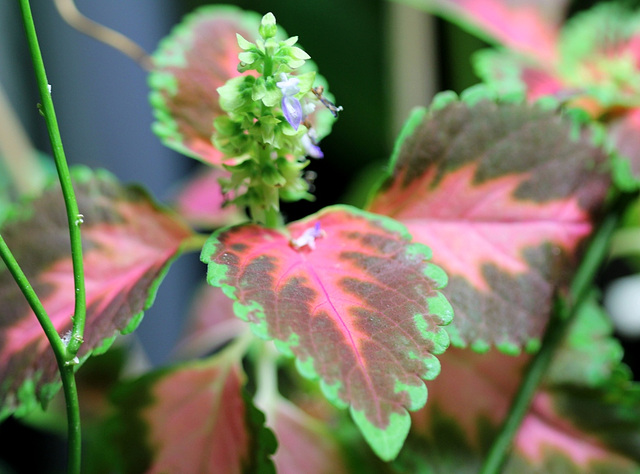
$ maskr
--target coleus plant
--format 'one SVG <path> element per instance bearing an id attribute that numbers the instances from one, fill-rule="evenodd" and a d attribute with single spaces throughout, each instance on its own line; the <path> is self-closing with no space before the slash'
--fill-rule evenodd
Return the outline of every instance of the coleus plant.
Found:
<path id="1" fill-rule="evenodd" d="M 478 76 L 488 85 L 503 94 L 524 93 L 531 102 L 549 94 L 587 112 L 595 119 L 606 125 L 610 143 L 620 153 L 614 160 L 614 176 L 622 187 L 635 188 L 640 182 L 640 143 L 639 138 L 640 112 L 638 108 L 640 57 L 638 46 L 640 35 L 640 13 L 622 3 L 608 2 L 577 14 L 563 24 L 568 4 L 566 0 L 550 2 L 542 0 L 511 1 L 507 0 L 405 0 L 411 4 L 441 15 L 487 40 L 498 44 L 499 48 L 480 51 L 472 58 Z"/>
<path id="2" fill-rule="evenodd" d="M 177 364 L 119 384 L 110 397 L 115 411 L 105 423 L 101 442 L 118 450 L 111 459 L 122 472 L 381 472 L 494 472 L 504 466 L 507 472 L 634 472 L 639 466 L 640 401 L 608 323 L 593 295 L 593 277 L 625 198 L 611 183 L 612 163 L 605 145 L 606 131 L 587 116 L 553 99 L 527 101 L 525 96 L 501 96 L 484 87 L 438 95 L 429 108 L 414 111 L 398 139 L 388 169 L 363 210 L 344 205 L 328 206 L 298 221 L 284 223 L 279 200 L 311 199 L 308 158 L 322 158 L 320 143 L 340 110 L 306 52 L 275 23 L 275 17 L 217 5 L 191 13 L 159 46 L 149 80 L 156 121 L 153 128 L 165 144 L 210 166 L 217 181 L 201 177 L 176 205 L 200 227 L 234 221 L 247 209 L 248 221 L 218 229 L 204 241 L 177 213 L 157 205 L 139 188 L 122 186 L 108 174 L 81 169 L 71 172 L 83 214 L 71 223 L 84 229 L 87 324 L 74 368 L 92 355 L 106 351 L 118 334 L 135 330 L 171 261 L 183 252 L 200 248 L 210 287 L 202 292 L 182 352 L 206 357 Z M 74 279 L 57 186 L 14 211 L 1 230 L 58 333 L 67 332 L 73 310 Z M 0 272 L 2 308 L 2 415 L 21 415 L 50 400 L 59 386 L 54 355 L 7 270 Z M 53 243 L 44 250 L 35 237 L 47 233 Z M 371 450 L 352 434 L 354 423 Z M 201 199 L 217 205 L 198 206 Z"/>

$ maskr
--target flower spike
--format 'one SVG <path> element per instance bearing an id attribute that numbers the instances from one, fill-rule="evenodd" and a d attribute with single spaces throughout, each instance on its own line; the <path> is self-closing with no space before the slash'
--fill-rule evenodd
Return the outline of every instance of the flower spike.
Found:
<path id="1" fill-rule="evenodd" d="M 236 35 L 240 51 L 238 72 L 254 71 L 258 73 L 237 76 L 229 79 L 224 86 L 217 88 L 221 108 L 225 113 L 214 120 L 215 133 L 212 140 L 217 149 L 224 153 L 224 168 L 231 172 L 231 177 L 221 182 L 223 194 L 234 196 L 233 204 L 248 208 L 253 220 L 271 227 L 280 225 L 279 200 L 294 201 L 314 198 L 310 193 L 311 186 L 304 176 L 304 169 L 309 163 L 308 157 L 322 159 L 323 153 L 318 144 L 319 139 L 328 133 L 329 123 L 341 108 L 323 96 L 323 87 L 313 85 L 319 79 L 313 70 L 301 73 L 297 70 L 310 58 L 298 45 L 296 36 L 284 39 L 271 13 L 263 17 L 258 29 L 259 37 L 252 42 L 248 36 Z M 317 107 L 318 101 L 326 107 Z"/>

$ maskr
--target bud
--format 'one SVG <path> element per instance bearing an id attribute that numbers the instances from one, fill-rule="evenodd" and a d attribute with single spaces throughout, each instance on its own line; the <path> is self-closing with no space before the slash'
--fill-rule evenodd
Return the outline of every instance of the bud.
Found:
<path id="1" fill-rule="evenodd" d="M 259 28 L 259 33 L 262 38 L 266 39 L 275 37 L 277 32 L 276 20 L 273 14 L 269 11 L 262 19 L 261 24 Z"/>

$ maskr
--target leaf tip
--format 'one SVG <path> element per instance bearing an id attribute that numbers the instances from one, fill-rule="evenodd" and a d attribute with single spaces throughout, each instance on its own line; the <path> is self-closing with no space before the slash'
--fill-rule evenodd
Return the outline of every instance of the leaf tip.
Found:
<path id="1" fill-rule="evenodd" d="M 352 406 L 351 411 L 352 418 L 363 434 L 366 440 L 375 453 L 384 461 L 391 461 L 396 458 L 403 446 L 411 425 L 411 420 L 409 414 L 405 410 L 403 414 L 395 412 L 390 415 L 388 425 L 384 428 L 377 427 L 368 420 L 363 412 L 355 409 Z"/>

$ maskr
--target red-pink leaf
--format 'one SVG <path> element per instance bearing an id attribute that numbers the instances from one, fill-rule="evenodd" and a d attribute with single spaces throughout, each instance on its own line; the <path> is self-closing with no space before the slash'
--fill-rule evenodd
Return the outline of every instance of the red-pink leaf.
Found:
<path id="1" fill-rule="evenodd" d="M 327 473 L 336 474 L 346 474 L 348 471 L 337 444 L 326 425 L 313 418 L 286 400 L 279 398 L 272 418 L 270 413 L 268 424 L 274 432 L 278 441 L 278 448 L 273 458 L 278 474 L 323 474 Z"/>
<path id="2" fill-rule="evenodd" d="M 211 352 L 225 343 L 239 335 L 246 330 L 246 324 L 239 320 L 234 314 L 232 300 L 223 294 L 221 289 L 212 287 L 204 284 L 195 295 L 195 301 L 187 322 L 185 332 L 178 344 L 177 351 L 180 357 L 198 357 Z"/>
<path id="3" fill-rule="evenodd" d="M 449 19 L 464 26 L 470 28 L 481 36 L 496 40 L 508 47 L 528 54 L 546 61 L 555 61 L 557 54 L 557 38 L 559 27 L 564 16 L 567 0 L 556 0 L 551 2 L 544 0 L 417 0 L 410 4 L 420 6 L 430 11 L 440 12 Z"/>
<path id="4" fill-rule="evenodd" d="M 237 300 L 235 313 L 252 324 L 252 329 L 261 337 L 275 339 L 276 344 L 284 353 L 296 356 L 299 369 L 307 377 L 320 378 L 323 391 L 338 406 L 351 406 L 352 415 L 373 448 L 384 459 L 393 459 L 401 447 L 409 427 L 408 409 L 419 409 L 426 401 L 426 389 L 422 380 L 435 377 L 440 369 L 434 354 L 442 353 L 449 343 L 442 325 L 448 324 L 452 316 L 448 302 L 437 290 L 445 284 L 446 278 L 439 268 L 426 261 L 431 253 L 423 245 L 411 243 L 404 227 L 392 220 L 339 205 L 291 224 L 283 231 L 268 229 L 252 224 L 235 227 L 214 234 L 203 249 L 202 260 L 209 265 L 208 281 L 215 286 L 221 286 L 227 295 Z"/>
<path id="5" fill-rule="evenodd" d="M 216 228 L 242 221 L 241 212 L 233 205 L 224 206 L 225 199 L 218 181 L 220 177 L 228 177 L 229 173 L 217 168 L 209 168 L 200 172 L 190 179 L 182 188 L 175 199 L 174 205 L 179 214 L 194 226 L 201 228 Z"/>
<path id="6" fill-rule="evenodd" d="M 237 347 L 232 346 L 221 354 L 211 358 L 155 372 L 120 387 L 114 398 L 119 411 L 116 418 L 117 428 L 113 434 L 114 441 L 120 445 L 127 472 L 163 473 L 168 472 L 238 473 L 247 472 L 274 472 L 270 457 L 276 446 L 273 434 L 264 428 L 264 416 L 253 407 L 243 392 L 245 377 L 242 370 Z"/>
<path id="7" fill-rule="evenodd" d="M 555 355 L 549 371 L 522 424 L 515 440 L 514 449 L 504 469 L 505 473 L 515 474 L 547 472 L 577 473 L 588 472 L 636 472 L 640 461 L 640 424 L 638 388 L 633 386 L 619 366 L 621 356 L 618 342 L 611 336 L 612 324 L 595 303 L 591 302 L 580 311 L 560 349 Z M 412 434 L 398 461 L 405 468 L 426 460 L 434 470 L 445 472 L 477 472 L 508 411 L 531 356 L 524 354 L 513 358 L 493 350 L 480 355 L 467 349 L 450 348 L 441 358 L 443 372 L 436 380 L 428 382 L 430 400 L 425 408 L 413 414 Z"/>
<path id="8" fill-rule="evenodd" d="M 442 373 L 436 380 L 428 382 L 430 400 L 428 406 L 412 415 L 414 432 L 422 436 L 437 438 L 436 418 L 454 419 L 470 445 L 479 450 L 484 445 L 482 427 L 488 425 L 495 429 L 499 426 L 508 412 L 512 398 L 515 394 L 521 381 L 522 372 L 531 356 L 525 355 L 514 357 L 506 355 L 494 350 L 481 354 L 465 349 L 451 348 L 441 357 Z"/>
<path id="9" fill-rule="evenodd" d="M 444 101 L 443 95 L 438 101 L 440 108 L 415 113 L 403 134 L 406 140 L 395 149 L 392 174 L 373 200 L 369 210 L 396 218 L 406 225 L 416 241 L 429 245 L 434 250 L 434 262 L 444 268 L 450 279 L 448 293 L 457 317 L 450 330 L 453 343 L 459 346 L 470 344 L 479 351 L 495 344 L 503 350 L 515 352 L 541 337 L 545 329 L 554 292 L 567 281 L 576 262 L 579 245 L 591 232 L 593 214 L 601 207 L 610 179 L 603 168 L 606 158 L 572 122 L 551 110 L 525 104 L 473 99 L 478 103 L 470 105 L 462 101 Z"/>
<path id="10" fill-rule="evenodd" d="M 553 390 L 549 393 L 541 392 L 536 395 L 529 412 L 523 421 L 514 443 L 514 452 L 506 468 L 508 472 L 518 473 L 527 472 L 548 472 L 556 466 L 563 466 L 562 473 L 607 472 L 636 473 L 640 465 L 637 461 L 608 447 L 595 433 L 584 432 L 559 413 L 554 405 Z M 634 433 L 626 433 L 630 436 L 638 436 L 637 425 Z M 622 430 L 618 436 L 626 436 Z M 584 416 L 592 416 L 589 412 Z"/>
<path id="11" fill-rule="evenodd" d="M 251 41 L 257 35 L 261 17 L 256 13 L 225 5 L 204 7 L 187 16 L 162 43 L 153 56 L 154 68 L 149 79 L 152 92 L 150 97 L 155 113 L 154 131 L 160 136 L 164 144 L 180 152 L 210 164 L 221 164 L 222 153 L 212 145 L 213 120 L 224 112 L 220 109 L 217 88 L 225 84 L 228 79 L 237 75 L 238 55 L 241 51 L 237 43 L 236 32 Z"/>
<path id="12" fill-rule="evenodd" d="M 515 358 L 492 351 L 485 354 L 478 354 L 466 349 L 451 348 L 442 357 L 442 375 L 428 384 L 430 400 L 427 406 L 412 416 L 413 425 L 406 449 L 402 451 L 397 463 L 405 468 L 402 472 L 413 471 L 410 467 L 426 462 L 435 470 L 443 472 L 478 472 L 489 447 L 508 411 L 529 357 L 524 355 Z M 546 472 L 558 472 L 576 474 L 587 472 L 610 472 L 633 473 L 638 469 L 637 441 L 640 425 L 634 408 L 638 404 L 621 409 L 621 399 L 617 396 L 609 401 L 610 411 L 605 411 L 607 397 L 579 398 L 580 388 L 573 393 L 570 386 L 559 386 L 554 389 L 548 387 L 538 393 L 517 434 L 513 450 L 504 468 L 504 472 L 510 474 L 524 474 Z M 573 416 L 595 420 L 596 429 L 586 430 L 571 421 L 567 406 L 578 407 Z M 625 453 L 617 444 L 628 447 Z M 624 420 L 625 416 L 636 421 Z M 631 454 L 635 448 L 636 456 Z"/>
<path id="13" fill-rule="evenodd" d="M 79 207 L 84 216 L 83 230 L 84 262 L 87 302 L 87 315 L 84 341 L 79 353 L 80 358 L 107 348 L 118 333 L 132 331 L 140 321 L 143 311 L 151 305 L 168 264 L 177 255 L 181 244 L 193 234 L 177 217 L 158 208 L 142 190 L 133 187 L 123 188 L 106 172 L 93 173 L 83 169 L 75 169 L 74 180 Z M 70 330 L 75 296 L 67 223 L 64 205 L 59 188 L 55 187 L 18 213 L 21 217 L 5 224 L 1 232 L 41 300 L 52 322 L 61 335 Z M 19 289 L 4 266 L 0 265 L 0 299 L 2 332 L 0 338 L 0 405 L 6 415 L 23 403 L 27 406 L 32 403 L 34 392 L 41 402 L 46 402 L 58 388 L 58 373 L 55 359 L 42 330 Z"/>

